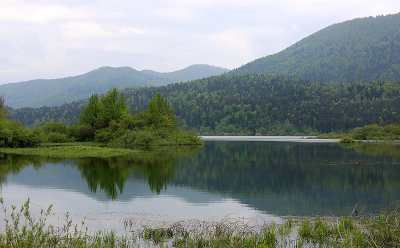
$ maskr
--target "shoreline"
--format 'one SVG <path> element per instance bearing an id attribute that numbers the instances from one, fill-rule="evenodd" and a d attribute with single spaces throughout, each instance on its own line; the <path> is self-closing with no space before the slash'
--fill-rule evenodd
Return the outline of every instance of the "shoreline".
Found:
<path id="1" fill-rule="evenodd" d="M 238 136 L 232 135 L 227 136 L 217 135 L 213 136 L 209 135 L 200 135 L 199 138 L 203 141 L 252 141 L 275 142 L 292 142 L 315 143 L 338 143 L 342 139 L 328 138 L 318 138 L 318 136 L 311 136 L 306 135 L 302 136 L 298 135 L 290 136 L 278 136 L 280 135 L 272 136 L 274 135 L 266 136 L 248 136 L 236 135 Z M 362 143 L 370 143 L 374 144 L 375 143 L 381 144 L 400 143 L 400 140 L 356 140 L 357 142 Z"/>
<path id="2" fill-rule="evenodd" d="M 274 142 L 293 142 L 314 143 L 338 143 L 340 139 L 323 139 L 315 138 L 318 136 L 199 136 L 199 138 L 203 141 L 251 141 Z"/>

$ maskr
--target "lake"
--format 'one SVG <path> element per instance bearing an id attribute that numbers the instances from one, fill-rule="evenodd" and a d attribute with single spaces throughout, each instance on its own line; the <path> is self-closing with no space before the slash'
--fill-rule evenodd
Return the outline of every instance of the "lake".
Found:
<path id="1" fill-rule="evenodd" d="M 52 221 L 56 223 L 62 221 L 64 214 L 69 212 L 73 219 L 79 221 L 86 217 L 86 222 L 91 228 L 122 230 L 124 221 L 133 219 L 136 226 L 151 225 L 161 225 L 183 220 L 220 220 L 226 218 L 244 218 L 252 220 L 280 222 L 282 216 L 313 216 L 322 215 L 339 216 L 348 215 L 357 203 L 359 211 L 367 213 L 376 213 L 398 206 L 400 198 L 400 145 L 388 145 L 364 144 L 346 147 L 339 144 L 307 139 L 303 137 L 256 140 L 249 138 L 216 139 L 204 137 L 204 146 L 199 148 L 193 147 L 163 148 L 132 157 L 121 157 L 110 159 L 66 159 L 0 154 L 0 172 L 1 194 L 7 205 L 13 204 L 19 206 L 29 197 L 32 203 L 31 207 L 34 212 L 54 203 Z"/>

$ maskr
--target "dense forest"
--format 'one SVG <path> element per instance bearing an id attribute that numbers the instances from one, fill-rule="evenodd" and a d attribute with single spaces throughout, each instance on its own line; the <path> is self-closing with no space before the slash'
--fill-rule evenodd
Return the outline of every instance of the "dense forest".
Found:
<path id="1" fill-rule="evenodd" d="M 74 101 L 88 98 L 95 93 L 104 94 L 111 88 L 121 89 L 130 87 L 130 88 L 150 86 L 159 86 L 171 83 L 188 81 L 221 74 L 227 71 L 227 69 L 206 65 L 193 65 L 178 71 L 167 73 L 161 73 L 153 71 L 140 71 L 127 67 L 111 68 L 113 67 L 102 67 L 84 74 L 72 77 L 58 79 L 44 80 L 34 80 L 25 82 L 0 85 L 0 93 L 4 93 L 5 100 L 8 106 L 15 108 L 30 107 L 55 106 Z"/>
<path id="2" fill-rule="evenodd" d="M 380 80 L 387 81 L 398 80 L 400 77 L 400 14 L 356 19 L 337 24 L 332 25 L 307 37 L 284 50 L 278 53 L 258 59 L 239 68 L 230 73 L 234 74 L 256 73 L 282 75 L 292 78 L 298 78 L 315 80 L 321 82 L 350 82 Z"/>
<path id="3" fill-rule="evenodd" d="M 342 131 L 346 132 L 356 127 L 377 123 L 381 126 L 400 122 L 400 83 L 396 81 L 390 82 L 376 81 L 338 84 L 322 83 L 306 80 L 285 78 L 280 76 L 247 74 L 233 76 L 225 75 L 212 77 L 187 83 L 177 83 L 166 86 L 125 90 L 124 94 L 126 102 L 132 112 L 144 110 L 151 97 L 158 92 L 167 97 L 180 120 L 180 125 L 185 128 L 198 130 L 202 134 L 216 134 L 221 135 L 236 134 L 255 135 L 278 134 L 299 134 L 322 133 L 337 131 Z M 76 123 L 81 110 L 87 103 L 82 101 L 55 107 L 45 107 L 36 109 L 28 108 L 11 110 L 11 116 L 28 126 L 41 125 L 49 121 L 59 121 L 68 125 Z"/>

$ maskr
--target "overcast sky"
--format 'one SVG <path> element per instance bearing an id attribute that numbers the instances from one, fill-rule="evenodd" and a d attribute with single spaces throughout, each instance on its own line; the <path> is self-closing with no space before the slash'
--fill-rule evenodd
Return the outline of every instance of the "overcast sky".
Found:
<path id="1" fill-rule="evenodd" d="M 58 0 L 0 0 L 0 84 L 42 78 L 54 78 L 77 75 L 102 66 L 128 66 L 138 69 L 151 69 L 162 72 L 174 71 L 193 64 L 208 64 L 233 69 L 257 58 L 278 52 L 299 40 L 331 24 L 361 17 L 400 13 L 400 1 L 396 0 L 228 0 Z"/>

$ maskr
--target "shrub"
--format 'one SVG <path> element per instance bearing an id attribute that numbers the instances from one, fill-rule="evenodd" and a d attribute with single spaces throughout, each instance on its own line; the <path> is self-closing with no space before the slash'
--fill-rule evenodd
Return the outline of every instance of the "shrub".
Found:
<path id="1" fill-rule="evenodd" d="M 195 131 L 188 131 L 184 132 L 177 132 L 177 144 L 190 145 L 201 145 L 202 143 L 202 142 Z"/>
<path id="2" fill-rule="evenodd" d="M 109 129 L 102 129 L 97 131 L 96 130 L 94 137 L 94 141 L 102 143 L 108 143 L 115 138 L 113 132 Z"/>
<path id="3" fill-rule="evenodd" d="M 341 143 L 355 143 L 356 142 L 353 138 L 349 137 L 345 137 L 343 138 L 338 142 Z"/>
<path id="4" fill-rule="evenodd" d="M 366 140 L 372 137 L 375 137 L 383 133 L 384 129 L 381 127 L 375 124 L 373 125 L 368 125 L 363 127 L 359 127 L 355 128 L 352 135 L 354 139 L 361 140 Z"/>
<path id="5" fill-rule="evenodd" d="M 400 137 L 400 125 L 398 124 L 392 124 L 384 127 L 384 130 L 389 136 L 393 136 L 397 138 L 395 139 L 399 139 Z"/>
<path id="6" fill-rule="evenodd" d="M 51 143 L 61 143 L 70 141 L 67 136 L 66 134 L 62 133 L 55 132 L 51 132 L 47 134 L 47 141 Z"/>
<path id="7" fill-rule="evenodd" d="M 140 130 L 142 131 L 138 131 L 137 134 L 134 144 L 137 146 L 143 146 L 147 147 L 150 146 L 155 139 L 154 135 L 155 134 L 150 131 L 146 130 Z"/>
<path id="8" fill-rule="evenodd" d="M 16 121 L 11 121 L 7 119 L 2 119 L 4 120 L 0 120 L 0 147 L 30 147 L 37 146 L 40 142 L 40 138 L 31 130 L 26 128 L 20 123 Z"/>
<path id="9" fill-rule="evenodd" d="M 125 134 L 120 137 L 117 138 L 112 140 L 108 145 L 109 147 L 118 148 L 116 147 L 123 148 L 133 148 L 135 145 L 136 138 L 137 136 L 137 132 L 133 131 L 127 131 Z"/>
<path id="10" fill-rule="evenodd" d="M 45 123 L 42 128 L 43 128 L 44 132 L 47 134 L 51 132 L 56 133 L 61 133 L 65 134 L 67 133 L 67 129 L 65 125 L 61 125 L 63 124 L 59 122 L 47 122 L 49 123 Z"/>
<path id="11" fill-rule="evenodd" d="M 72 138 L 73 138 L 77 141 L 93 141 L 94 139 L 94 130 L 92 126 L 83 124 L 77 124 L 79 125 L 75 125 L 68 128 L 68 135 Z"/>

